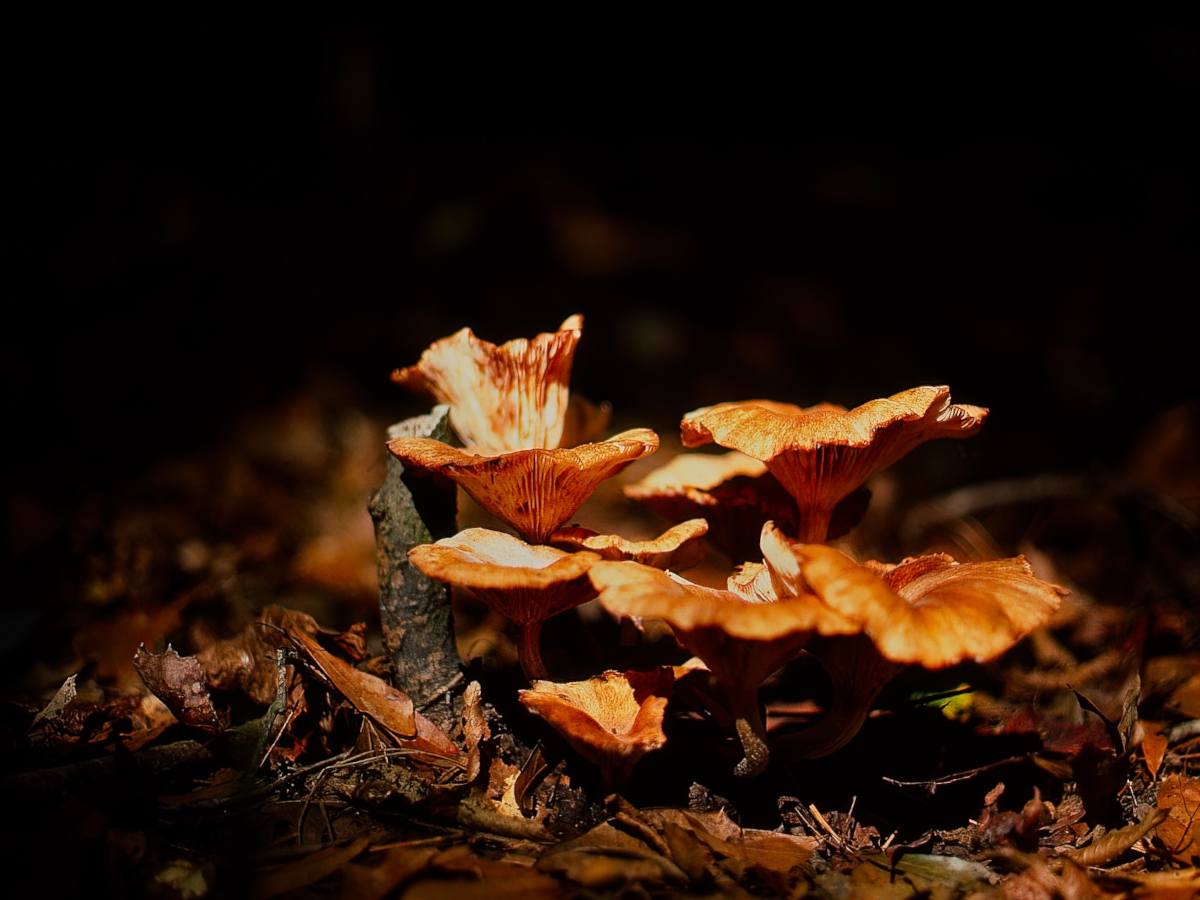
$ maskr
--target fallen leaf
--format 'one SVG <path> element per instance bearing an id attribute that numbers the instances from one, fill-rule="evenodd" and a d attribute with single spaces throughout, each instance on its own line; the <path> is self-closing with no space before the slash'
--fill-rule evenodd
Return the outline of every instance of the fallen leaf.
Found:
<path id="1" fill-rule="evenodd" d="M 315 620 L 308 614 L 273 605 L 265 608 L 256 621 L 248 625 L 237 635 L 205 645 L 196 655 L 206 674 L 210 688 L 226 692 L 241 691 L 258 705 L 269 705 L 276 697 L 276 650 L 288 647 L 288 635 L 307 634 L 315 637 L 320 630 Z"/>
<path id="2" fill-rule="evenodd" d="M 42 721 L 56 719 L 77 695 L 76 680 L 78 675 L 72 674 L 63 683 L 50 701 L 35 717 L 30 725 L 31 729 Z"/>
<path id="3" fill-rule="evenodd" d="M 370 717 L 377 725 L 400 739 L 411 739 L 417 736 L 416 716 L 412 700 L 407 695 L 375 676 L 359 670 L 325 650 L 312 636 L 302 631 L 292 633 L 294 639 L 304 650 L 316 666 L 340 694 L 362 713 Z M 457 747 L 450 746 L 457 754 Z"/>
<path id="4" fill-rule="evenodd" d="M 1178 775 L 1166 776 L 1159 785 L 1157 809 L 1167 811 L 1169 815 L 1158 828 L 1158 837 L 1170 853 L 1178 860 L 1187 863 L 1200 855 L 1200 844 L 1197 833 L 1197 821 L 1200 816 L 1200 780 Z"/>
<path id="5" fill-rule="evenodd" d="M 360 837 L 344 847 L 333 846 L 307 855 L 293 862 L 274 867 L 258 874 L 253 894 L 261 900 L 287 893 L 317 882 L 336 872 L 362 852 L 369 843 L 368 837 Z"/>
<path id="6" fill-rule="evenodd" d="M 1160 807 L 1147 815 L 1141 822 L 1108 832 L 1082 849 L 1060 849 L 1061 853 L 1080 866 L 1099 866 L 1119 857 L 1145 836 L 1168 819 L 1170 815 L 1168 811 Z"/>
<path id="7" fill-rule="evenodd" d="M 370 858 L 361 863 L 349 863 L 343 871 L 341 897 L 345 900 L 380 900 L 406 881 L 424 869 L 439 850 L 426 846 L 415 847 L 392 847 L 378 854 L 379 858 Z"/>
<path id="8" fill-rule="evenodd" d="M 472 681 L 463 693 L 463 730 L 466 743 L 467 757 L 466 779 L 468 783 L 474 782 L 482 770 L 482 744 L 491 737 L 482 705 L 481 695 L 482 691 L 479 681 Z"/>
<path id="9" fill-rule="evenodd" d="M 181 723 L 209 733 L 223 730 L 225 723 L 214 707 L 208 689 L 205 674 L 198 660 L 192 656 L 181 656 L 169 646 L 161 655 L 150 652 L 143 645 L 138 648 L 134 656 L 134 667 L 147 686 L 170 710 Z"/>
<path id="10" fill-rule="evenodd" d="M 1142 753 L 1152 778 L 1157 779 L 1168 745 L 1168 740 L 1164 732 L 1164 723 L 1142 720 L 1143 736 L 1141 744 Z"/>

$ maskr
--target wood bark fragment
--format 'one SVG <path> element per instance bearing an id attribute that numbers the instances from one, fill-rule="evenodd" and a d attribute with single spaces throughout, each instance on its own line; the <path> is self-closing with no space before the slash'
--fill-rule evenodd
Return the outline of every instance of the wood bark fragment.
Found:
<path id="1" fill-rule="evenodd" d="M 456 486 L 432 477 L 409 477 L 400 461 L 389 456 L 385 480 L 370 502 L 369 509 L 375 526 L 381 617 L 385 647 L 392 663 L 395 683 L 441 728 L 452 728 L 456 716 L 452 703 L 446 701 L 447 686 L 459 683 L 462 665 L 455 644 L 449 588 L 423 574 L 409 563 L 407 554 L 411 547 L 453 535 L 456 531 Z M 439 405 L 429 414 L 405 420 L 388 428 L 389 437 L 424 437 L 451 443 L 447 406 Z"/>

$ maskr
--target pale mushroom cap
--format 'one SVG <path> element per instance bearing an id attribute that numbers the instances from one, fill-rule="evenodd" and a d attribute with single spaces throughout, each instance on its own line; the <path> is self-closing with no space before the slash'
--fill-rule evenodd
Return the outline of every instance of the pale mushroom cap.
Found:
<path id="1" fill-rule="evenodd" d="M 713 442 L 739 451 L 763 462 L 799 503 L 827 509 L 863 484 L 872 474 L 894 463 L 917 445 L 936 438 L 965 438 L 977 432 L 988 412 L 980 407 L 951 404 L 948 387 L 919 387 L 848 410 L 828 403 L 807 408 L 765 400 L 725 403 L 698 409 L 685 415 L 680 425 L 684 446 L 693 447 Z"/>
<path id="2" fill-rule="evenodd" d="M 534 681 L 530 689 L 519 691 L 519 700 L 528 709 L 548 722 L 583 756 L 602 766 L 627 765 L 648 752 L 662 747 L 667 741 L 662 725 L 674 677 L 670 666 L 647 672 L 607 672 L 586 681 L 562 683 Z"/>
<path id="3" fill-rule="evenodd" d="M 919 664 L 928 668 L 940 668 L 968 660 L 985 662 L 999 656 L 1032 630 L 1048 621 L 1067 591 L 1036 578 L 1023 558 L 959 564 L 941 554 L 907 560 L 883 574 L 857 563 L 834 548 L 812 544 L 793 547 L 802 567 L 804 580 L 824 604 L 859 623 L 884 657 L 895 662 Z"/>
<path id="4" fill-rule="evenodd" d="M 418 364 L 392 372 L 392 380 L 414 391 L 431 395 L 439 402 L 449 404 L 451 425 L 467 447 L 485 454 L 498 454 L 528 448 L 558 448 L 568 413 L 570 377 L 574 353 L 582 332 L 583 317 L 575 314 L 564 321 L 558 331 L 496 345 L 478 338 L 468 327 L 432 344 L 422 355 Z"/>
<path id="5" fill-rule="evenodd" d="M 435 543 L 416 546 L 409 551 L 409 561 L 426 576 L 468 589 L 486 603 L 519 624 L 537 622 L 591 599 L 595 592 L 586 576 L 589 568 L 601 558 L 591 552 L 567 553 L 547 546 L 531 546 L 511 535 L 482 528 L 471 528 Z"/>
<path id="6" fill-rule="evenodd" d="M 735 572 L 728 577 L 726 589 L 747 603 L 772 603 L 782 599 L 772 580 L 769 567 L 759 563 L 745 563 Z"/>
<path id="7" fill-rule="evenodd" d="M 754 555 L 754 542 L 749 536 L 757 532 L 765 520 L 776 519 L 786 524 L 795 518 L 795 505 L 792 498 L 773 476 L 769 475 L 765 464 L 737 451 L 721 454 L 695 453 L 678 454 L 665 465 L 655 470 L 638 482 L 623 488 L 627 497 L 649 508 L 669 521 L 678 521 L 700 516 L 709 521 L 708 541 L 736 560 L 743 560 Z"/>
<path id="8" fill-rule="evenodd" d="M 724 454 L 688 453 L 677 454 L 667 463 L 651 472 L 638 482 L 625 487 L 624 493 L 632 499 L 669 494 L 683 494 L 691 490 L 706 492 L 733 478 L 741 476 L 758 477 L 766 472 L 766 464 L 736 450 Z"/>
<path id="9" fill-rule="evenodd" d="M 413 438 L 392 440 L 388 444 L 389 451 L 406 465 L 432 471 L 454 480 L 487 510 L 534 542 L 543 542 L 576 512 L 602 481 L 616 474 L 631 462 L 657 451 L 658 436 L 648 429 L 634 429 L 600 442 L 572 448 L 520 450 L 496 456 L 479 456 L 430 439 Z"/>
<path id="10" fill-rule="evenodd" d="M 575 526 L 559 529 L 549 538 L 552 544 L 570 550 L 587 550 L 597 553 L 606 560 L 630 560 L 658 568 L 681 568 L 684 564 L 696 561 L 699 555 L 698 542 L 709 531 L 705 519 L 691 519 L 674 526 L 655 538 L 642 541 L 629 540 L 617 535 L 602 535 L 583 527 Z"/>

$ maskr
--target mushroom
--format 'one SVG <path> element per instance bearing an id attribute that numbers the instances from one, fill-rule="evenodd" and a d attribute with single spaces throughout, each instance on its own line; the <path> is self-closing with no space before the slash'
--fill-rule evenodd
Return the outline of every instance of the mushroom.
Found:
<path id="1" fill-rule="evenodd" d="M 1067 590 L 1036 578 L 1024 557 L 961 564 L 942 553 L 906 559 L 896 566 L 870 562 L 862 566 L 838 550 L 820 544 L 791 544 L 771 524 L 764 528 L 762 548 L 772 584 L 787 591 L 802 589 L 816 595 L 824 606 L 860 626 L 861 637 L 820 642 L 809 649 L 824 665 L 836 690 L 832 706 L 819 723 L 787 739 L 788 748 L 811 758 L 830 754 L 850 740 L 860 728 L 874 698 L 906 663 L 936 670 L 970 660 L 981 663 L 994 659 L 1052 616 Z"/>
<path id="2" fill-rule="evenodd" d="M 700 540 L 709 530 L 705 519 L 691 519 L 674 526 L 654 539 L 639 541 L 629 540 L 618 535 L 603 535 L 577 525 L 556 530 L 548 542 L 563 549 L 578 551 L 586 550 L 598 553 L 605 560 L 630 560 L 662 569 L 670 568 L 677 570 L 696 564 L 702 556 Z"/>
<path id="3" fill-rule="evenodd" d="M 807 408 L 766 400 L 724 403 L 691 411 L 681 420 L 681 437 L 686 448 L 711 443 L 738 450 L 762 462 L 797 502 L 797 538 L 806 543 L 825 542 L 835 504 L 861 486 L 872 474 L 889 466 L 920 444 L 935 438 L 965 438 L 979 430 L 988 412 L 985 408 L 951 404 L 948 387 L 918 387 L 883 399 L 870 401 L 851 410 L 827 403 Z"/>
<path id="4" fill-rule="evenodd" d="M 704 663 L 724 689 L 744 753 L 734 772 L 745 777 L 763 771 L 769 758 L 758 700 L 758 688 L 766 678 L 796 655 L 815 635 L 851 634 L 860 630 L 858 625 L 827 607 L 810 594 L 779 600 L 772 596 L 763 603 L 734 591 L 705 588 L 668 573 L 632 562 L 598 562 L 591 567 L 590 578 L 598 591 L 598 600 L 612 615 L 659 618 L 669 624 L 681 644 Z"/>
<path id="5" fill-rule="evenodd" d="M 599 767 L 609 787 L 617 787 L 628 779 L 635 765 L 644 755 L 665 745 L 667 739 L 662 726 L 675 674 L 670 666 L 647 672 L 625 672 L 609 671 L 585 681 L 563 683 L 535 680 L 530 689 L 519 691 L 519 700 L 527 709 L 549 722 L 579 754 Z"/>
<path id="6" fill-rule="evenodd" d="M 658 450 L 658 436 L 650 429 L 634 429 L 619 434 L 604 441 L 567 449 L 524 449 L 493 456 L 477 455 L 428 438 L 400 438 L 388 442 L 389 451 L 404 463 L 405 467 L 426 470 L 452 479 L 485 508 L 534 543 L 544 543 L 551 534 L 574 514 L 602 481 L 616 474 L 632 462 Z"/>
<path id="7" fill-rule="evenodd" d="M 568 415 L 569 383 L 574 353 L 582 334 L 583 316 L 573 314 L 553 333 L 542 333 L 531 339 L 514 339 L 498 346 L 478 338 L 468 327 L 429 346 L 415 365 L 393 371 L 391 380 L 416 392 L 426 394 L 450 406 L 450 423 L 466 447 L 492 456 L 519 449 L 559 447 Z M 584 409 L 577 414 L 580 426 L 598 413 Z"/>
<path id="8" fill-rule="evenodd" d="M 470 590 L 480 601 L 520 626 L 518 646 L 522 668 L 529 678 L 547 675 L 540 653 L 540 631 L 544 620 L 593 598 L 596 592 L 586 574 L 601 557 L 591 552 L 567 553 L 547 546 L 531 546 L 510 535 L 482 528 L 471 528 L 435 543 L 416 546 L 409 551 L 409 561 L 428 577 Z"/>
<path id="9" fill-rule="evenodd" d="M 624 487 L 625 495 L 673 522 L 703 516 L 709 523 L 709 540 L 733 559 L 740 560 L 754 555 L 755 549 L 752 536 L 757 534 L 765 521 L 774 520 L 786 527 L 794 517 L 795 503 L 763 463 L 737 451 L 721 454 L 693 453 L 677 454 L 666 464 L 651 472 L 638 482 Z"/>

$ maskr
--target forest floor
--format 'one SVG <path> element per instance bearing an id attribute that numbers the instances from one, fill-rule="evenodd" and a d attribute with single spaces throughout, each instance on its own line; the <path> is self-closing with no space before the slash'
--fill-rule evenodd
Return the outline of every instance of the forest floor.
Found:
<path id="1" fill-rule="evenodd" d="M 1040 576 L 1072 591 L 1053 621 L 992 665 L 906 673 L 886 690 L 859 736 L 834 756 L 810 762 L 780 758 L 757 780 L 732 776 L 739 749 L 729 734 L 703 715 L 668 716 L 665 749 L 645 758 L 628 784 L 613 794 L 563 742 L 515 701 L 523 680 L 505 623 L 468 599 L 456 598 L 458 646 L 466 665 L 455 712 L 399 741 L 380 636 L 373 532 L 365 501 L 383 478 L 382 423 L 329 397 L 306 397 L 248 423 L 215 452 L 173 460 L 93 497 L 63 520 L 26 498 L 16 574 L 25 600 L 5 607 L 6 678 L 2 725 L 8 868 L 33 896 L 522 896 L 1115 897 L 1200 895 L 1200 634 L 1200 438 L 1195 410 L 1178 410 L 1145 435 L 1139 452 L 1121 472 L 1052 474 L 967 487 L 899 513 L 886 474 L 852 545 L 859 552 L 942 549 L 962 559 L 1024 553 Z M 621 629 L 592 605 L 559 617 L 546 630 L 546 662 L 557 676 L 583 678 L 600 670 L 599 658 L 634 662 Z M 768 731 L 793 728 L 821 713 L 820 675 L 797 663 L 776 676 L 765 690 Z M 605 486 L 578 516 L 594 528 L 643 536 L 657 524 L 624 500 L 616 483 Z M 688 577 L 720 584 L 731 563 L 713 553 Z M 653 467 L 654 460 L 626 472 L 625 483 Z"/>

